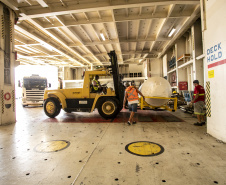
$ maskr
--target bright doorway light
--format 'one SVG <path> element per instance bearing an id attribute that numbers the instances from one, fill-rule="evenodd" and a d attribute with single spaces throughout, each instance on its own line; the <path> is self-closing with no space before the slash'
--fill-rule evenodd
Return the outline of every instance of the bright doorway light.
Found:
<path id="1" fill-rule="evenodd" d="M 21 98 L 22 96 L 22 91 L 21 87 L 18 87 L 18 81 L 20 81 L 22 82 L 24 76 L 32 76 L 32 74 L 36 74 L 42 77 L 46 77 L 49 84 L 50 82 L 51 84 L 51 88 L 48 89 L 57 89 L 58 87 L 58 69 L 56 66 L 52 66 L 48 65 L 49 66 L 37 65 L 20 65 L 15 68 L 15 81 L 16 85 L 15 86 L 16 94 L 16 98 Z"/>

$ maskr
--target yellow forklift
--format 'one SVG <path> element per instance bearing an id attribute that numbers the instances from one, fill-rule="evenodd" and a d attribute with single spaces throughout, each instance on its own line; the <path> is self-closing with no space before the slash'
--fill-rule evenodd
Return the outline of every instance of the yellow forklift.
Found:
<path id="1" fill-rule="evenodd" d="M 69 113 L 72 112 L 93 112 L 97 108 L 99 113 L 103 118 L 108 119 L 114 119 L 121 110 L 123 106 L 123 101 L 125 89 L 124 85 L 123 85 L 121 76 L 119 74 L 117 57 L 115 51 L 111 51 L 108 55 L 109 55 L 111 64 L 108 68 L 102 71 L 86 71 L 84 77 L 83 88 L 62 89 L 54 90 L 46 90 L 44 94 L 44 111 L 46 115 L 52 118 L 56 117 L 60 113 L 61 109 Z M 93 77 L 97 75 L 102 76 L 113 76 L 114 90 L 108 87 L 105 93 L 97 93 L 93 91 L 92 84 Z"/>

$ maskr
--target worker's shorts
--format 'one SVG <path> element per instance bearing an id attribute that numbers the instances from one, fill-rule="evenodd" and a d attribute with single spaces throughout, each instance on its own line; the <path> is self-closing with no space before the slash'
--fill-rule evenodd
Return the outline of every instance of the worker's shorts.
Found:
<path id="1" fill-rule="evenodd" d="M 136 112 L 137 112 L 137 103 L 133 103 L 135 104 L 129 104 L 129 111 Z"/>
<path id="2" fill-rule="evenodd" d="M 205 113 L 204 109 L 205 105 L 203 101 L 199 101 L 195 103 L 194 104 L 194 114 L 200 115 L 204 115 Z"/>

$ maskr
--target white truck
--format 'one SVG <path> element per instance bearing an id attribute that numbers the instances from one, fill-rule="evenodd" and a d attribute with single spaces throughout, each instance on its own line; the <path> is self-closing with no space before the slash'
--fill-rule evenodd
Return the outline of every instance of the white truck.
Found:
<path id="1" fill-rule="evenodd" d="M 22 85 L 19 80 L 19 87 L 22 87 L 22 103 L 23 107 L 30 105 L 43 105 L 43 98 L 45 90 L 47 90 L 48 87 L 51 87 L 51 84 L 47 85 L 47 78 L 43 77 L 39 77 L 41 76 L 34 74 L 31 76 L 23 77 L 23 80 Z"/>

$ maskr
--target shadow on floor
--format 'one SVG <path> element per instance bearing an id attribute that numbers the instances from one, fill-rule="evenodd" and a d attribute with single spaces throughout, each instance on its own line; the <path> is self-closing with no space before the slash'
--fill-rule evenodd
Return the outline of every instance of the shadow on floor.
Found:
<path id="1" fill-rule="evenodd" d="M 62 114 L 55 118 L 50 118 L 43 120 L 46 122 L 69 122 L 82 123 L 80 122 L 87 123 L 97 123 L 102 122 L 100 123 L 111 122 L 117 123 L 120 122 L 127 122 L 130 114 L 131 113 L 127 110 L 122 110 L 117 116 L 115 119 L 109 119 L 107 120 L 101 117 L 97 111 L 96 111 L 92 113 L 82 113 L 84 112 L 76 113 L 66 113 Z M 165 111 L 142 110 L 138 110 L 138 111 L 135 115 L 135 119 L 139 122 L 183 122 L 185 121 L 173 115 L 169 112 Z"/>

